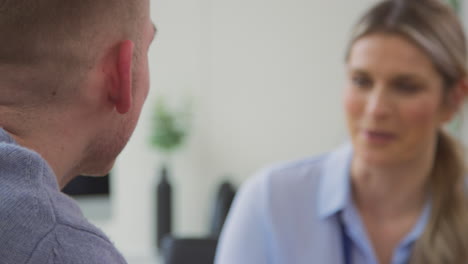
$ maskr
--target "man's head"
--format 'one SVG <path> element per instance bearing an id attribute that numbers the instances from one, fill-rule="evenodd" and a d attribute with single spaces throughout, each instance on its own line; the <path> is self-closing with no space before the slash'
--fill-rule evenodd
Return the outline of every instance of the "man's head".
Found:
<path id="1" fill-rule="evenodd" d="M 0 0 L 0 86 L 0 125 L 26 144 L 35 149 L 46 157 L 53 167 L 58 162 L 51 147 L 45 147 L 39 140 L 43 141 L 46 134 L 58 136 L 56 141 L 68 139 L 72 151 L 77 153 L 66 169 L 57 169 L 55 173 L 78 173 L 99 174 L 106 173 L 116 156 L 123 147 L 132 133 L 148 91 L 148 71 L 147 52 L 151 41 L 154 36 L 154 28 L 149 17 L 149 0 Z M 63 142 L 55 149 L 66 149 Z"/>
<path id="2" fill-rule="evenodd" d="M 64 88 L 74 88 L 89 68 L 93 66 L 98 58 L 100 51 L 108 46 L 111 40 L 129 39 L 135 42 L 138 52 L 145 16 L 145 5 L 148 1 L 140 0 L 133 1 L 119 0 L 0 0 L 0 38 L 2 42 L 0 46 L 0 82 L 9 81 L 17 85 L 33 85 L 37 87 L 32 91 L 23 87 L 20 92 L 29 92 L 44 96 L 42 99 L 60 98 Z M 0 104 L 4 104 L 16 99 L 0 96 Z M 42 98 L 29 96 L 30 100 Z M 42 101 L 33 103 L 44 104 Z M 3 74 L 12 72 L 13 74 Z"/>

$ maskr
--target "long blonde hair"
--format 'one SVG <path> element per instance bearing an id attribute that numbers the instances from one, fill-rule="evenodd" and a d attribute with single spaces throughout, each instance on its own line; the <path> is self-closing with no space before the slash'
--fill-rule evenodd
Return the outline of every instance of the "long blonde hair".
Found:
<path id="1" fill-rule="evenodd" d="M 382 33 L 397 34 L 411 41 L 425 51 L 444 80 L 444 92 L 446 96 L 452 92 L 456 84 L 466 77 L 466 62 L 467 56 L 466 41 L 462 25 L 454 12 L 445 4 L 438 0 L 387 0 L 379 3 L 367 12 L 356 25 L 350 46 L 358 39 L 373 33 Z M 432 201 L 432 210 L 430 219 L 423 234 L 415 243 L 410 262 L 414 264 L 453 264 L 466 263 L 468 259 L 468 213 L 464 159 L 456 141 L 445 132 L 441 130 L 438 134 L 433 168 L 430 176 L 428 185 Z"/>

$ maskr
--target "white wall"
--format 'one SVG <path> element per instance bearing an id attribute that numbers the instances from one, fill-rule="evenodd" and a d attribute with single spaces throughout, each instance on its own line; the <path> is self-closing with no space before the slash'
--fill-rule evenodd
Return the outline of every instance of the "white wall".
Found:
<path id="1" fill-rule="evenodd" d="M 268 164 L 317 154 L 334 148 L 345 140 L 346 133 L 341 110 L 340 95 L 344 80 L 343 57 L 351 26 L 362 12 L 374 1 L 370 0 L 337 1 L 329 0 L 159 0 L 153 2 L 151 13 L 160 31 L 150 54 L 152 83 L 151 92 L 134 136 L 119 160 L 114 174 L 112 206 L 115 215 L 110 221 L 99 223 L 127 255 L 145 255 L 152 249 L 154 233 L 153 203 L 155 175 L 160 157 L 150 148 L 147 140 L 151 127 L 151 111 L 157 97 L 163 95 L 177 102 L 185 96 L 193 96 L 195 104 L 195 118 L 191 137 L 185 149 L 176 156 L 173 163 L 173 179 L 176 190 L 175 231 L 181 235 L 202 235 L 206 233 L 216 185 L 226 176 L 236 183 L 241 183 L 255 171 Z"/>

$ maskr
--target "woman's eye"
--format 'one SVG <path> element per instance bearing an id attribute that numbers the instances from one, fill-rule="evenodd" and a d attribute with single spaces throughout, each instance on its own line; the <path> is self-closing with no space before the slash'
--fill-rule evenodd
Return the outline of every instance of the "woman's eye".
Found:
<path id="1" fill-rule="evenodd" d="M 372 84 L 371 80 L 369 78 L 362 76 L 354 76 L 356 77 L 352 77 L 352 82 L 354 86 L 361 88 L 369 88 Z"/>
<path id="2" fill-rule="evenodd" d="M 397 91 L 402 93 L 411 94 L 418 92 L 420 89 L 421 91 L 420 86 L 416 85 L 417 84 L 405 83 L 398 83 L 394 85 Z"/>

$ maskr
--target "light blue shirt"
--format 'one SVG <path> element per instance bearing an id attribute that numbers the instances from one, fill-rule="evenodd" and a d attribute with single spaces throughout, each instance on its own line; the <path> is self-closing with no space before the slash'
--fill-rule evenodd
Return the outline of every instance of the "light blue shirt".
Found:
<path id="1" fill-rule="evenodd" d="M 342 233 L 340 227 L 340 220 L 344 223 L 346 232 L 352 241 L 351 252 L 353 264 L 377 264 L 378 261 L 359 215 L 351 199 L 350 172 L 350 164 L 353 150 L 349 144 L 334 152 L 319 157 L 264 170 L 247 182 L 241 189 L 236 197 L 220 238 L 215 263 L 222 264 L 343 264 Z M 428 202 L 414 227 L 399 244 L 393 254 L 392 264 L 403 264 L 408 262 L 414 242 L 421 236 L 428 221 L 430 213 L 430 206 Z"/>

